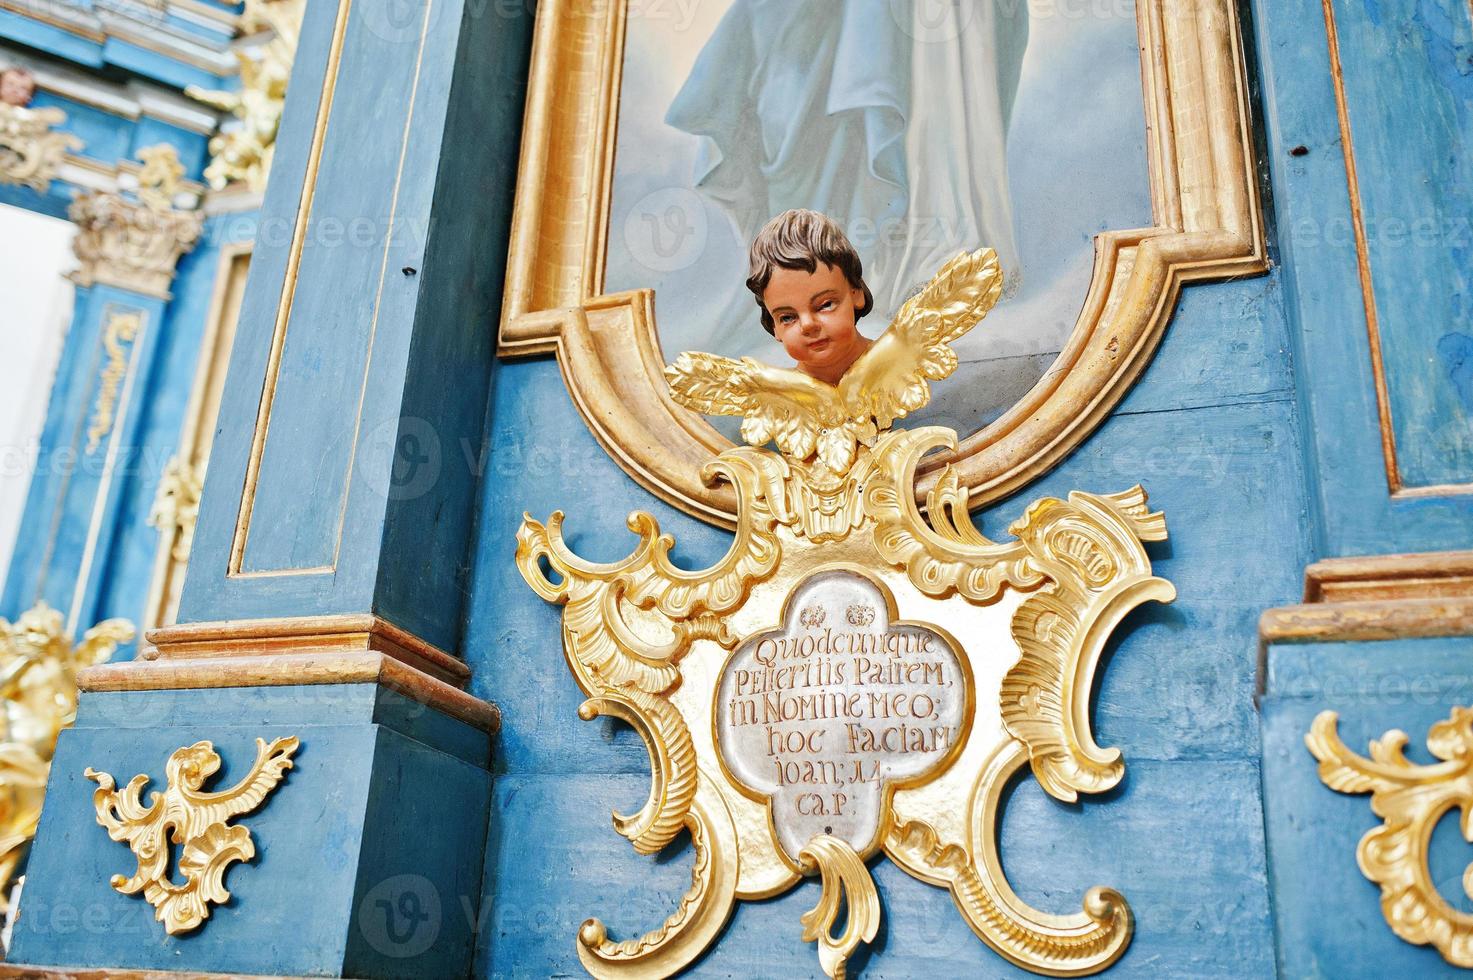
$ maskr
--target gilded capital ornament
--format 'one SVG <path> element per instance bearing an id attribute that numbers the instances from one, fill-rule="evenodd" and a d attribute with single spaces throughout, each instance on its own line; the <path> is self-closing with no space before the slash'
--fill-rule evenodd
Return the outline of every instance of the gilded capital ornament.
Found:
<path id="1" fill-rule="evenodd" d="M 1107 969 L 1129 945 L 1134 923 L 1125 897 L 1108 887 L 1091 888 L 1073 915 L 1038 911 L 1019 899 L 1004 874 L 996 832 L 1004 786 L 1027 767 L 1047 793 L 1065 803 L 1118 785 L 1125 769 L 1119 751 L 1095 744 L 1089 706 L 1096 666 L 1113 628 L 1144 601 L 1171 601 L 1175 589 L 1152 573 L 1142 542 L 1166 539 L 1165 518 L 1149 509 L 1143 489 L 1037 500 L 1011 528 L 1011 542 L 987 539 L 968 517 L 969 491 L 954 468 L 945 469 L 920 510 L 915 495 L 917 466 L 929 452 L 956 449 L 956 433 L 944 428 L 891 429 L 892 423 L 928 403 L 930 383 L 947 377 L 957 365 L 949 344 L 981 319 L 998 297 L 1001 279 L 995 255 L 984 249 L 949 262 L 835 385 L 752 361 L 685 353 L 666 371 L 674 399 L 701 412 L 742 415 L 745 445 L 723 452 L 700 471 L 704 482 L 729 482 L 739 503 L 735 537 L 726 555 L 710 568 L 691 572 L 670 562 L 673 539 L 644 511 L 628 518 L 638 541 L 630 557 L 611 563 L 586 562 L 567 547 L 560 511 L 543 523 L 526 516 L 518 534 L 516 565 L 537 595 L 561 606 L 566 663 L 586 697 L 579 717 L 615 716 L 631 724 L 647 743 L 653 771 L 649 798 L 636 813 L 613 815 L 614 828 L 642 854 L 655 854 L 687 829 L 696 850 L 690 889 L 667 919 L 643 936 L 616 941 L 597 918 L 586 921 L 575 937 L 580 961 L 596 977 L 663 977 L 686 968 L 718 937 L 736 902 L 776 897 L 814 874 L 823 880 L 819 903 L 795 924 L 794 935 L 818 944 L 819 964 L 829 977 L 844 977 L 853 952 L 876 936 L 883 910 L 866 862 L 881 853 L 915 878 L 949 891 L 961 916 L 982 941 L 1010 962 L 1038 974 L 1081 975 Z"/>
<path id="2" fill-rule="evenodd" d="M 1380 887 L 1382 915 L 1393 932 L 1408 943 L 1433 946 L 1450 965 L 1473 969 L 1473 914 L 1455 909 L 1436 888 L 1428 861 L 1433 829 L 1443 817 L 1456 808 L 1463 837 L 1473 842 L 1473 708 L 1456 706 L 1449 718 L 1430 727 L 1426 745 L 1438 762 L 1423 766 L 1406 759 L 1407 734 L 1393 729 L 1371 743 L 1369 758 L 1350 751 L 1338 735 L 1338 714 L 1332 710 L 1319 713 L 1304 741 L 1318 762 L 1318 776 L 1330 789 L 1347 794 L 1371 794 L 1371 810 L 1383 823 L 1364 834 L 1355 853 L 1363 876 Z M 1471 865 L 1462 876 L 1463 890 L 1473 899 L 1473 869 Z"/>
<path id="3" fill-rule="evenodd" d="M 87 767 L 85 776 L 99 785 L 93 797 L 97 820 L 113 840 L 127 844 L 138 860 L 133 875 L 114 874 L 110 885 L 124 895 L 143 894 L 171 936 L 198 929 L 210 915 L 212 905 L 230 900 L 223 878 L 232 863 L 252 860 L 256 851 L 248 828 L 227 822 L 258 809 L 286 775 L 299 744 L 297 737 L 283 737 L 270 742 L 257 738 L 257 758 L 241 781 L 225 791 L 204 791 L 203 784 L 221 768 L 221 759 L 208 740 L 173 751 L 166 763 L 166 790 L 152 793 L 146 807 L 140 797 L 150 777 L 140 773 L 119 791 L 112 776 Z M 177 846 L 177 872 L 183 883 L 176 881 L 171 859 L 175 852 Z"/>
<path id="4" fill-rule="evenodd" d="M 154 297 L 168 298 L 179 258 L 194 247 L 202 232 L 203 216 L 197 212 L 155 207 L 129 201 L 114 192 L 86 192 L 73 201 L 67 214 L 79 228 L 73 246 L 80 265 L 71 278 L 83 288 L 99 283 Z"/>

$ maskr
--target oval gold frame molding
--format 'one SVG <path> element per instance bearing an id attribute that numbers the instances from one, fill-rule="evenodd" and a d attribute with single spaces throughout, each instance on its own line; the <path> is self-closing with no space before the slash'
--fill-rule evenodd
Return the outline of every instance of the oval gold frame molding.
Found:
<path id="1" fill-rule="evenodd" d="M 1153 356 L 1184 283 L 1261 273 L 1268 268 L 1255 172 L 1242 35 L 1233 0 L 1139 0 L 1137 10 L 1154 226 L 1096 235 L 1092 281 L 1070 339 L 1050 369 L 1010 411 L 965 439 L 954 454 L 933 456 L 921 472 L 916 492 L 922 500 L 945 462 L 956 462 L 976 508 L 1009 495 L 1046 473 L 1084 440 L 1128 391 Z M 598 441 L 633 479 L 670 504 L 718 526 L 735 526 L 735 496 L 727 485 L 705 486 L 699 475 L 702 465 L 732 444 L 701 417 L 673 403 L 666 388 L 651 289 L 603 294 L 627 1 L 545 0 L 538 8 L 498 351 L 502 358 L 554 353 L 572 399 Z"/>

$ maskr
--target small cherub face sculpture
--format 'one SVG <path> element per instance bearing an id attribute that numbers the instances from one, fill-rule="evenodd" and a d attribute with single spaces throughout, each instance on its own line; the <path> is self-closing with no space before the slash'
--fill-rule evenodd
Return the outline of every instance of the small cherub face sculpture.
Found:
<path id="1" fill-rule="evenodd" d="M 10 105 L 23 108 L 29 106 L 34 97 L 36 87 L 34 78 L 30 72 L 24 69 L 11 67 L 0 72 L 0 101 Z"/>
<path id="2" fill-rule="evenodd" d="M 847 370 L 872 343 L 858 332 L 856 311 L 865 305 L 864 290 L 849 284 L 843 271 L 831 265 L 819 262 L 813 272 L 781 267 L 774 269 L 761 301 L 772 318 L 774 335 L 804 373 L 830 384 L 837 384 Z"/>
<path id="3" fill-rule="evenodd" d="M 872 343 L 856 330 L 856 322 L 873 308 L 873 299 L 864 282 L 860 257 L 839 226 L 826 216 L 810 210 L 796 209 L 782 213 L 767 223 L 750 246 L 748 287 L 760 307 L 762 326 L 781 343 L 804 375 L 836 386 L 848 370 Z"/>

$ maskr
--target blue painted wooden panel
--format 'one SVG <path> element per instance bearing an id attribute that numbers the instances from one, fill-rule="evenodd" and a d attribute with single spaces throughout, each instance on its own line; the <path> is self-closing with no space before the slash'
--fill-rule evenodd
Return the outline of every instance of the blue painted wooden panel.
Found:
<path id="1" fill-rule="evenodd" d="M 1468 638 L 1273 646 L 1268 653 L 1268 685 L 1262 708 L 1264 800 L 1279 967 L 1284 977 L 1375 978 L 1390 976 L 1448 977 L 1461 976 L 1430 947 L 1415 947 L 1397 938 L 1386 925 L 1379 906 L 1379 887 L 1362 877 L 1354 852 L 1362 836 L 1381 822 L 1370 810 L 1370 796 L 1335 793 L 1322 784 L 1303 740 L 1316 714 L 1327 709 L 1340 712 L 1340 735 L 1351 749 L 1366 755 L 1369 741 L 1396 727 L 1409 733 L 1409 757 L 1420 764 L 1434 761 L 1424 746 L 1429 726 L 1448 717 L 1452 705 L 1473 703 L 1473 671 Z M 1470 910 L 1460 881 L 1469 856 L 1451 815 L 1434 833 L 1431 869 L 1440 892 L 1457 910 Z"/>
<path id="2" fill-rule="evenodd" d="M 97 161 L 105 166 L 114 166 L 120 160 L 130 158 L 133 144 L 131 133 L 134 124 L 131 120 L 44 90 L 38 90 L 32 106 L 58 108 L 66 114 L 66 120 L 57 128 L 75 135 L 81 140 L 81 147 L 73 151 L 76 155 Z M 194 134 L 189 135 L 194 139 L 200 139 Z"/>
<path id="3" fill-rule="evenodd" d="M 1393 497 L 1389 494 L 1345 165 L 1323 8 L 1317 0 L 1262 0 L 1252 5 L 1263 90 L 1264 125 L 1295 360 L 1312 492 L 1316 555 L 1324 556 L 1440 550 L 1473 547 L 1473 496 Z M 1363 200 L 1394 415 L 1409 483 L 1473 478 L 1459 460 L 1468 437 L 1466 408 L 1458 401 L 1456 353 L 1443 337 L 1466 329 L 1467 223 L 1466 149 L 1468 137 L 1468 10 L 1462 0 L 1429 0 L 1423 3 L 1334 4 L 1345 62 L 1346 93 Z"/>
<path id="4" fill-rule="evenodd" d="M 298 975 L 449 976 L 463 974 L 469 964 L 491 783 L 483 767 L 486 737 L 375 685 L 84 695 L 80 722 L 60 738 L 10 960 L 43 965 L 120 967 Z M 258 856 L 227 876 L 232 896 L 198 932 L 170 938 L 152 918 L 152 910 L 140 897 L 119 895 L 107 884 L 111 873 L 132 871 L 135 858 L 96 824 L 86 766 L 109 772 L 122 783 L 138 772 L 150 773 L 159 789 L 169 753 L 200 738 L 211 738 L 225 763 L 214 786 L 228 786 L 250 766 L 255 738 L 297 735 L 302 743 L 287 778 L 256 813 L 236 821 L 251 829 Z M 387 924 L 380 900 L 401 911 L 407 876 L 424 909 L 433 900 L 435 917 Z"/>
<path id="5" fill-rule="evenodd" d="M 1473 8 L 1464 0 L 1385 0 L 1375 3 L 1337 1 L 1334 5 L 1353 151 L 1357 168 L 1397 454 L 1403 479 L 1408 488 L 1473 483 L 1473 226 Z"/>
<path id="6" fill-rule="evenodd" d="M 83 65 L 99 67 L 103 64 L 102 45 L 62 29 L 9 10 L 0 10 L 0 36 L 46 52 L 61 59 Z"/>
<path id="7" fill-rule="evenodd" d="M 119 521 L 110 544 L 94 619 L 123 617 L 140 623 L 150 586 L 161 532 L 147 522 L 165 468 L 178 449 L 186 409 L 194 385 L 223 247 L 254 237 L 256 212 L 244 212 L 208 218 L 199 246 L 181 258 L 172 291 L 173 298 L 164 312 L 159 351 L 147 385 L 146 411 L 137 432 L 134 464 L 124 475 L 124 495 L 119 506 Z M 114 660 L 130 659 L 137 645 L 130 643 L 115 655 Z"/>
<path id="8" fill-rule="evenodd" d="M 80 291 L 73 323 L 53 389 L 22 525 L 27 530 L 17 541 L 5 585 L 3 605 L 12 617 L 42 599 L 68 616 L 73 628 L 91 625 L 127 476 L 142 460 L 136 435 L 148 398 L 148 380 L 160 329 L 162 301 L 100 285 Z M 87 432 L 98 416 L 103 369 L 110 359 L 104 347 L 106 325 L 111 316 L 137 313 L 142 323 L 131 343 L 120 343 L 126 371 L 119 380 L 113 406 L 113 422 L 94 445 Z"/>
<path id="9" fill-rule="evenodd" d="M 269 425 L 242 571 L 296 569 L 302 573 L 235 579 L 226 576 L 287 259 L 336 4 L 309 9 L 270 188 L 221 413 L 220 437 L 205 490 L 199 532 L 179 616 L 182 621 L 375 611 L 443 648 L 457 648 L 477 475 L 467 463 L 480 449 L 505 232 L 530 30 L 529 19 L 453 2 L 417 10 L 414 32 L 389 31 L 375 7 L 353 7 Z"/>

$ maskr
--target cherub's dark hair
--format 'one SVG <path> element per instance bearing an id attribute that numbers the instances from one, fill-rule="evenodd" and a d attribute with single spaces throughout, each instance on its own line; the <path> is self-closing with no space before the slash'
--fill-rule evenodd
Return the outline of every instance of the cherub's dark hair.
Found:
<path id="1" fill-rule="evenodd" d="M 873 296 L 862 277 L 862 265 L 859 255 L 838 225 L 825 215 L 808 209 L 793 209 L 774 217 L 759 232 L 749 251 L 749 276 L 745 284 L 754 295 L 761 312 L 761 323 L 769 334 L 775 334 L 774 320 L 761 299 L 775 269 L 779 267 L 813 273 L 819 262 L 841 270 L 851 287 L 863 289 L 864 302 L 856 311 L 856 320 L 868 314 L 873 308 Z"/>

